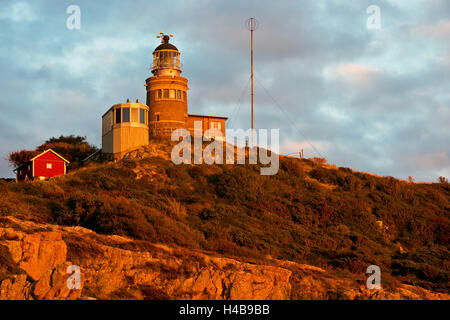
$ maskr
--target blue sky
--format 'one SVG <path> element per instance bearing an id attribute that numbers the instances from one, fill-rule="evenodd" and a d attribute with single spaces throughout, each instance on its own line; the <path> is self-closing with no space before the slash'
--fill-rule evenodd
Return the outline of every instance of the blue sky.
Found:
<path id="1" fill-rule="evenodd" d="M 404 179 L 411 175 L 416 181 L 435 181 L 440 175 L 450 177 L 450 1 L 441 0 L 279 1 L 62 1 L 12 1 L 2 0 L 0 4 L 0 83 L 0 177 L 12 176 L 12 169 L 4 159 L 10 151 L 33 148 L 52 136 L 71 134 L 87 136 L 89 141 L 101 146 L 101 116 L 111 105 L 131 99 L 145 101 L 145 79 L 150 76 L 151 54 L 160 41 L 154 37 L 161 30 L 175 35 L 172 41 L 182 53 L 183 75 L 189 79 L 189 112 L 233 117 L 232 128 L 248 128 L 250 121 L 250 93 L 245 91 L 240 108 L 238 102 L 249 77 L 249 34 L 244 25 L 246 18 L 253 16 L 259 20 L 261 26 L 255 33 L 255 126 L 261 128 L 280 128 L 281 149 L 283 153 L 296 152 L 303 147 L 307 157 L 318 156 L 308 143 L 313 144 L 330 163 L 372 173 Z M 74 4 L 81 8 L 81 30 L 70 30 L 66 28 L 67 7 Z M 366 26 L 368 5 L 380 6 L 381 30 L 369 30 Z M 275 105 L 265 90 L 280 104 L 290 118 Z"/>

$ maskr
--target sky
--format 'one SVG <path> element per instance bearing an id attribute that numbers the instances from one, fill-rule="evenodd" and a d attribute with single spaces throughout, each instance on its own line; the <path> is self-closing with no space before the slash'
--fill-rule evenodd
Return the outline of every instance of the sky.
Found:
<path id="1" fill-rule="evenodd" d="M 250 123 L 250 34 L 244 23 L 251 16 L 259 20 L 259 28 L 254 32 L 255 128 L 280 128 L 281 154 L 297 153 L 302 147 L 306 157 L 325 157 L 330 164 L 407 180 L 410 175 L 417 181 L 435 182 L 439 176 L 450 177 L 450 0 L 379 0 L 269 1 L 233 0 L 225 1 L 193 0 L 151 1 L 147 0 L 119 1 L 43 0 L 39 1 L 1 0 L 0 5 L 0 164 L 0 177 L 13 177 L 12 168 L 5 159 L 9 152 L 24 149 L 33 149 L 51 137 L 72 134 L 86 136 L 89 142 L 101 147 L 101 115 L 114 104 L 137 99 L 145 101 L 145 79 L 149 77 L 153 50 L 161 41 L 155 37 L 161 31 L 175 34 L 171 41 L 181 52 L 183 74 L 189 81 L 188 101 L 190 113 L 230 117 L 228 127 L 248 129 Z M 80 7 L 80 29 L 67 29 L 67 9 L 72 4 Z M 379 29 L 368 28 L 367 21 L 373 21 L 373 11 L 366 12 L 372 4 L 379 8 Z"/>

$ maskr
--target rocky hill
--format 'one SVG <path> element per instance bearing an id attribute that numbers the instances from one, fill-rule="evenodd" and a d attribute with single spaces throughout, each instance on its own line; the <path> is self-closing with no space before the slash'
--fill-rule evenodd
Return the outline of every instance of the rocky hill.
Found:
<path id="1" fill-rule="evenodd" d="M 446 184 L 413 184 L 387 177 L 378 177 L 316 162 L 283 157 L 280 161 L 280 172 L 274 176 L 260 176 L 258 165 L 175 165 L 169 160 L 171 144 L 161 141 L 131 153 L 124 159 L 115 163 L 92 163 L 65 176 L 43 182 L 21 183 L 0 183 L 0 299 L 381 299 L 449 299 L 449 269 L 448 248 L 450 187 Z M 382 274 L 382 290 L 366 289 L 366 267 L 375 264 L 381 267 Z M 82 289 L 68 290 L 66 283 L 69 276 L 66 271 L 71 264 L 81 267 Z"/>

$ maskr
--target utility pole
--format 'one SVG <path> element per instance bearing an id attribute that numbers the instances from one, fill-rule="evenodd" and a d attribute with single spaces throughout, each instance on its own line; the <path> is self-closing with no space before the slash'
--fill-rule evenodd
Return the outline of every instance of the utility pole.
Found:
<path id="1" fill-rule="evenodd" d="M 259 22 L 254 18 L 249 18 L 247 21 L 247 28 L 251 33 L 251 124 L 252 136 L 251 145 L 253 148 L 253 135 L 254 123 L 253 119 L 254 111 L 254 99 L 253 70 L 253 31 L 257 29 L 259 25 Z"/>

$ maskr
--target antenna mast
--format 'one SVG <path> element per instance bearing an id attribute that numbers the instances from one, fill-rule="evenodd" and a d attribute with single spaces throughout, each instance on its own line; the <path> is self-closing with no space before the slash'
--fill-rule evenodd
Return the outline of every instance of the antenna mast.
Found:
<path id="1" fill-rule="evenodd" d="M 253 133 L 254 125 L 253 118 L 254 110 L 253 112 L 254 106 L 254 96 L 253 75 L 253 31 L 257 29 L 259 25 L 259 22 L 254 18 L 249 18 L 246 23 L 247 27 L 247 28 L 251 33 L 251 124 L 252 136 L 251 145 L 253 148 Z"/>

